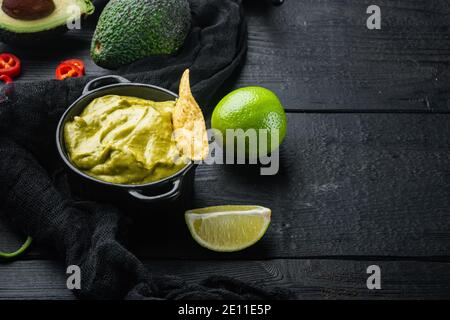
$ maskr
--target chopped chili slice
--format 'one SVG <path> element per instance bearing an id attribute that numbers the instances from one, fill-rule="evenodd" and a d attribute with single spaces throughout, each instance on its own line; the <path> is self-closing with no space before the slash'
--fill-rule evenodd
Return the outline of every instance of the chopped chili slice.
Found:
<path id="1" fill-rule="evenodd" d="M 82 75 L 85 75 L 85 65 L 83 61 L 79 59 L 71 59 L 61 62 L 64 64 L 74 65 L 75 66 L 81 71 Z"/>
<path id="2" fill-rule="evenodd" d="M 9 78 L 14 78 L 18 76 L 20 74 L 21 70 L 21 60 L 14 55 L 9 53 L 3 53 L 1 54 L 0 55 L 0 75 L 5 75 L 11 77 Z"/>
<path id="3" fill-rule="evenodd" d="M 1 81 L 5 84 L 11 84 L 13 81 L 14 80 L 10 77 L 6 75 L 0 75 L 0 81 Z"/>
<path id="4" fill-rule="evenodd" d="M 24 244 L 16 251 L 12 253 L 7 253 L 0 251 L 0 259 L 11 259 L 16 258 L 25 252 L 31 244 L 32 242 L 32 238 L 28 236 Z"/>
<path id="5" fill-rule="evenodd" d="M 73 78 L 82 77 L 83 75 L 81 70 L 76 66 L 72 64 L 62 63 L 57 67 L 56 71 L 55 76 L 56 74 L 56 79 L 61 80 L 63 80 L 67 78 Z"/>

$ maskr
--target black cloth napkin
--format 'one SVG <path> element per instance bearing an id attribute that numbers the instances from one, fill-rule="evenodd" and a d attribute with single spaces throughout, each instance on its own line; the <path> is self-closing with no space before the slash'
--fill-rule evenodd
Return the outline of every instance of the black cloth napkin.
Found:
<path id="1" fill-rule="evenodd" d="M 144 266 L 124 245 L 123 240 L 127 238 L 124 220 L 125 215 L 116 207 L 72 196 L 70 185 L 59 181 L 66 181 L 62 163 L 56 153 L 55 134 L 57 122 L 66 108 L 80 96 L 83 87 L 89 78 L 62 81 L 45 81 L 16 84 L 3 90 L 0 107 L 0 213 L 7 216 L 14 226 L 26 235 L 32 236 L 37 242 L 54 248 L 65 260 L 66 265 L 77 265 L 81 267 L 82 283 L 81 289 L 73 292 L 80 298 L 113 299 L 266 299 L 289 298 L 289 292 L 275 288 L 269 289 L 221 276 L 213 276 L 198 284 L 188 284 L 178 278 L 170 276 L 153 277 Z M 174 57 L 156 57 L 137 62 L 118 71 L 132 81 L 160 85 L 176 92 L 181 74 L 185 68 L 191 68 L 193 92 L 204 105 L 244 59 L 246 48 L 246 25 L 240 0 L 191 0 L 193 28 L 182 51 Z"/>

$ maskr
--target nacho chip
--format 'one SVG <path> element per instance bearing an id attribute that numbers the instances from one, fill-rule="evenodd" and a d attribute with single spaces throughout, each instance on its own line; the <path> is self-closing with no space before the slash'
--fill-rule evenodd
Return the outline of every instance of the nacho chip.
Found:
<path id="1" fill-rule="evenodd" d="M 179 98 L 176 102 L 172 118 L 174 131 L 174 135 L 177 146 L 181 153 L 194 161 L 204 160 L 208 156 L 209 148 L 205 121 L 201 110 L 191 92 L 189 77 L 189 68 L 184 73 L 180 82 L 179 94 Z"/>

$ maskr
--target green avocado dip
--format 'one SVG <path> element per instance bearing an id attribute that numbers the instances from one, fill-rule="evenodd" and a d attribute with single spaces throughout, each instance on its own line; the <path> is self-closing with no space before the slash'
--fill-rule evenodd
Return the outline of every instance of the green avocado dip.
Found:
<path id="1" fill-rule="evenodd" d="M 186 166 L 187 161 L 185 157 L 181 156 L 172 137 L 173 130 L 172 123 L 172 112 L 176 101 L 157 102 L 131 97 L 110 95 L 93 100 L 85 109 L 80 116 L 75 117 L 73 121 L 67 123 L 64 128 L 65 145 L 72 163 L 88 175 L 103 181 L 119 184 L 144 184 L 160 180 L 174 174 Z"/>

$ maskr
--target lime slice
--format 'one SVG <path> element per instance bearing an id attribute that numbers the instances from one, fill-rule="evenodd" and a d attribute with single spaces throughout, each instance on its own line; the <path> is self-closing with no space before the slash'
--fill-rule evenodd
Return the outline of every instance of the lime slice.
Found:
<path id="1" fill-rule="evenodd" d="M 251 206 L 232 205 L 228 206 L 219 206 L 190 210 L 185 213 L 186 222 L 193 238 L 202 246 L 211 250 L 221 252 L 232 252 L 244 249 L 254 244 L 262 238 L 266 231 L 270 223 L 271 215 L 271 210 L 267 208 L 259 206 Z"/>

